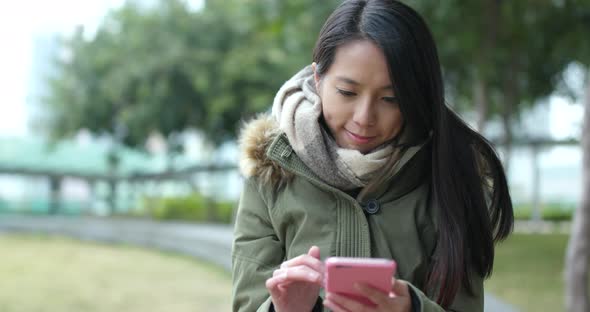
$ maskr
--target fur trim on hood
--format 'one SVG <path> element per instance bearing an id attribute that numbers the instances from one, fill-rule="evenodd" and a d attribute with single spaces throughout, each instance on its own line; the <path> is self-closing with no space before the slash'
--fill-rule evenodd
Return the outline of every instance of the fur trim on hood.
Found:
<path id="1" fill-rule="evenodd" d="M 267 152 L 274 139 L 281 134 L 277 123 L 272 116 L 265 114 L 260 114 L 251 121 L 246 123 L 240 133 L 239 143 L 240 155 L 239 168 L 242 175 L 247 178 L 253 177 L 257 177 L 261 183 L 278 186 L 282 186 L 292 178 L 293 174 L 287 171 L 274 161 L 268 158 Z"/>

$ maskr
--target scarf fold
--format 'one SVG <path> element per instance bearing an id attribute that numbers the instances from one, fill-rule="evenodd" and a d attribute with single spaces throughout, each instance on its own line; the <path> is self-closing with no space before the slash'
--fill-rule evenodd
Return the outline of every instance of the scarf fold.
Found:
<path id="1" fill-rule="evenodd" d="M 383 167 L 393 157 L 400 158 L 401 154 L 391 141 L 383 144 L 367 154 L 363 154 L 356 150 L 341 148 L 321 123 L 322 109 L 321 100 L 315 88 L 312 66 L 308 65 L 289 80 L 280 88 L 273 102 L 272 115 L 278 122 L 280 130 L 285 133 L 295 152 L 304 163 L 326 183 L 341 190 L 346 191 L 367 186 Z"/>

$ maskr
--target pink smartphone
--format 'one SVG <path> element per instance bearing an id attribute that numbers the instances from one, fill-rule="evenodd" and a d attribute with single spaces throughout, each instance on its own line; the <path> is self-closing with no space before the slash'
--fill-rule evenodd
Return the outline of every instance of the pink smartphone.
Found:
<path id="1" fill-rule="evenodd" d="M 387 259 L 367 258 L 329 257 L 325 262 L 326 271 L 325 276 L 325 287 L 326 291 L 336 293 L 356 300 L 374 308 L 375 304 L 357 291 L 354 287 L 354 283 L 364 283 L 378 289 L 387 295 L 391 290 L 391 281 L 396 269 L 396 264 L 394 260 Z"/>

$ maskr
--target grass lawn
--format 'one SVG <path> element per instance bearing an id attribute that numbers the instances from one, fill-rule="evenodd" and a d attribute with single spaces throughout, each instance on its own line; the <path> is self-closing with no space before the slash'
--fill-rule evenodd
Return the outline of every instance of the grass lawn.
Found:
<path id="1" fill-rule="evenodd" d="M 564 311 L 564 284 L 563 275 L 565 251 L 569 236 L 562 234 L 514 234 L 506 241 L 498 246 L 496 250 L 496 257 L 493 275 L 485 284 L 486 291 L 494 294 L 501 299 L 516 306 L 524 312 L 533 311 Z"/>
<path id="2" fill-rule="evenodd" d="M 14 235 L 0 235 L 0 311 L 4 312 L 83 311 L 87 312 L 104 311 L 172 311 L 176 312 L 189 311 L 231 311 L 230 301 L 231 281 L 230 275 L 218 268 L 186 257 L 125 246 L 82 242 L 66 238 L 30 235 Z"/>

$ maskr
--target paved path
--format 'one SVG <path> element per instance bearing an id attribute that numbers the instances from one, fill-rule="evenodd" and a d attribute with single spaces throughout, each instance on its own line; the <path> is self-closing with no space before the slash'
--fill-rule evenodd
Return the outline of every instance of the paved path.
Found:
<path id="1" fill-rule="evenodd" d="M 130 244 L 170 251 L 178 252 L 200 258 L 220 265 L 227 270 L 231 270 L 231 255 L 232 232 L 230 227 L 226 225 L 195 224 L 174 222 L 156 222 L 147 220 L 67 217 L 60 216 L 52 217 L 38 217 L 10 215 L 0 215 L 0 231 L 43 233 L 65 235 L 84 240 L 91 240 Z"/>
<path id="2" fill-rule="evenodd" d="M 0 215 L 0 232 L 19 232 L 64 235 L 84 240 L 132 244 L 152 248 L 183 253 L 220 265 L 227 270 L 231 270 L 231 255 L 232 231 L 231 226 L 223 225 L 200 224 L 173 222 L 158 222 L 136 219 L 120 219 L 84 217 Z M 485 312 L 516 312 L 517 310 L 486 293 L 485 302 Z"/>

